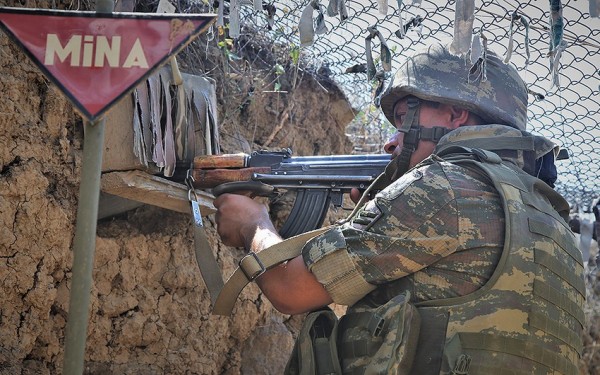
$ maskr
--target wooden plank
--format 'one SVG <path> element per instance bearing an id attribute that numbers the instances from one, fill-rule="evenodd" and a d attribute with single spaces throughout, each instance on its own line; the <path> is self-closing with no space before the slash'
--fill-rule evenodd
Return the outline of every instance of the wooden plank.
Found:
<path id="1" fill-rule="evenodd" d="M 134 170 L 123 172 L 111 172 L 103 173 L 101 179 L 101 190 L 106 193 L 114 195 L 131 200 L 164 208 L 179 212 L 191 214 L 190 203 L 188 199 L 188 188 L 183 184 L 177 183 L 160 177 L 148 174 L 142 171 Z M 197 198 L 202 215 L 206 216 L 215 212 L 216 210 L 213 204 L 214 196 L 201 190 L 196 190 Z"/>
<path id="2" fill-rule="evenodd" d="M 121 197 L 103 192 L 100 192 L 100 195 L 98 211 L 98 220 L 117 215 L 131 210 L 144 205 L 144 203 L 131 200 Z"/>

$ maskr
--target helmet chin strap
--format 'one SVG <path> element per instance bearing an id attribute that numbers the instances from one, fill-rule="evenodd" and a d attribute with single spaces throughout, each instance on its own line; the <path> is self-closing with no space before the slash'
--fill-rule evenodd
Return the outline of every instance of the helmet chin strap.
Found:
<path id="1" fill-rule="evenodd" d="M 451 129 L 439 126 L 439 127 L 426 128 L 419 125 L 419 119 L 420 109 L 422 102 L 419 98 L 410 95 L 407 99 L 407 112 L 401 126 L 398 131 L 404 133 L 404 135 L 401 153 L 392 159 L 384 171 L 387 186 L 402 176 L 409 170 L 410 160 L 412 155 L 417 148 L 420 140 L 428 140 L 436 143 L 445 135 L 451 131 Z"/>
<path id="2" fill-rule="evenodd" d="M 385 174 L 390 183 L 394 181 L 408 171 L 410 159 L 413 153 L 417 148 L 419 140 L 418 133 L 419 125 L 418 125 L 421 102 L 419 98 L 410 95 L 407 99 L 407 112 L 401 125 L 398 131 L 404 133 L 403 145 L 401 153 L 392 159 L 392 160 L 385 169 Z"/>

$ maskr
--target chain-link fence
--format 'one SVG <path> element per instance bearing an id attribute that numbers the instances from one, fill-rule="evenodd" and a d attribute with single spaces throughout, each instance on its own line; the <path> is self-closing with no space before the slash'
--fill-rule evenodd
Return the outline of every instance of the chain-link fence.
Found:
<path id="1" fill-rule="evenodd" d="M 600 7 L 598 0 L 570 0 L 561 2 L 554 0 L 531 0 L 527 2 L 510 0 L 506 1 L 476 1 L 473 28 L 475 34 L 482 32 L 487 39 L 488 46 L 502 56 L 507 54 L 512 31 L 514 48 L 509 62 L 516 66 L 531 92 L 528 114 L 530 131 L 551 138 L 569 151 L 569 159 L 558 161 L 559 179 L 556 189 L 567 197 L 570 202 L 586 208 L 600 192 L 596 182 L 599 173 L 600 47 L 600 19 L 597 14 Z M 454 33 L 456 8 L 465 4 L 463 0 L 443 2 L 420 0 L 396 1 L 372 0 L 321 0 L 285 0 L 269 2 L 262 1 L 263 11 L 256 11 L 252 0 L 224 2 L 227 7 L 238 3 L 241 11 L 241 33 L 249 27 L 266 31 L 276 45 L 300 46 L 299 24 L 304 11 L 314 15 L 313 25 L 318 26 L 313 42 L 300 48 L 300 58 L 315 71 L 324 71 L 338 82 L 360 114 L 353 130 L 361 129 L 367 136 L 354 134 L 358 147 L 368 139 L 377 141 L 366 150 L 377 150 L 392 128 L 382 120 L 373 104 L 374 93 L 377 89 L 377 81 L 368 81 L 365 66 L 368 55 L 365 42 L 370 33 L 367 28 L 374 27 L 380 32 L 392 54 L 392 69 L 387 76 L 393 73 L 405 55 L 418 46 L 432 40 L 452 37 Z M 551 37 L 551 5 L 562 5 L 563 39 L 564 50 L 557 66 L 558 84 L 554 84 L 549 54 Z M 371 37 L 373 61 L 381 68 L 380 55 L 381 41 Z M 328 10 L 341 2 L 345 5 L 348 17 L 328 16 Z M 387 13 L 381 12 L 382 4 L 387 4 Z M 225 25 L 229 21 L 225 9 Z M 216 1 L 214 11 L 218 10 Z"/>

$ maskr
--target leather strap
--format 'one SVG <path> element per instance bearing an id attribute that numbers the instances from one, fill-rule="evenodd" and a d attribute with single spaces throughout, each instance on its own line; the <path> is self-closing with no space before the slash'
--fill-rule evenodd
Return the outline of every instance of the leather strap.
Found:
<path id="1" fill-rule="evenodd" d="M 234 305 L 239 295 L 245 286 L 268 270 L 301 254 L 303 248 L 307 241 L 331 228 L 325 227 L 292 237 L 265 249 L 257 253 L 250 253 L 241 259 L 238 267 L 224 285 L 213 305 L 213 314 L 227 316 L 231 314 Z"/>

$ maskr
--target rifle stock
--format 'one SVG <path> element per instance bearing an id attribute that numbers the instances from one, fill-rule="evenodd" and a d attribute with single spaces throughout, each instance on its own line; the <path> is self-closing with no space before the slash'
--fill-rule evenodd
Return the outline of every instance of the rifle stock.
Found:
<path id="1" fill-rule="evenodd" d="M 365 189 L 382 173 L 391 159 L 390 155 L 346 155 L 291 157 L 291 151 L 287 150 L 279 152 L 260 151 L 249 154 L 232 154 L 199 156 L 194 159 L 192 174 L 195 188 L 212 189 L 215 195 L 240 191 L 252 191 L 254 195 L 269 196 L 282 190 L 295 190 L 296 199 L 288 218 L 280 230 L 280 234 L 286 238 L 318 228 L 322 225 L 331 203 L 336 207 L 341 207 L 344 193 L 349 193 L 352 188 Z"/>

